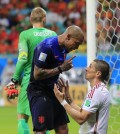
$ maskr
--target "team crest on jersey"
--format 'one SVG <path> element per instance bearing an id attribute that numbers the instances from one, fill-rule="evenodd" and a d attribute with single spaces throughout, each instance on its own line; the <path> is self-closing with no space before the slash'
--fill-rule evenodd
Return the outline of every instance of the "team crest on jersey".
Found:
<path id="1" fill-rule="evenodd" d="M 42 52 L 41 51 L 39 58 L 39 60 L 45 62 L 46 58 L 47 58 L 47 54 L 46 54 Z"/>
<path id="2" fill-rule="evenodd" d="M 90 107 L 91 103 L 91 100 L 90 99 L 86 99 L 85 104 L 83 104 L 87 107 Z"/>

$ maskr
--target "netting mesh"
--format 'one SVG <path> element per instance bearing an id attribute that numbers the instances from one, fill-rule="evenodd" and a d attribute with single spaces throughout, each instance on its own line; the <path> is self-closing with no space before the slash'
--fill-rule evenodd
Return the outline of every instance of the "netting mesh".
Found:
<path id="1" fill-rule="evenodd" d="M 96 31 L 97 50 L 97 57 L 100 59 L 106 60 L 110 65 L 111 67 L 111 75 L 109 81 L 111 96 L 112 100 L 112 104 L 110 110 L 110 116 L 108 128 L 108 134 L 120 134 L 120 0 L 97 0 L 97 2 L 96 7 L 97 5 L 96 14 L 96 24 L 97 33 Z"/>

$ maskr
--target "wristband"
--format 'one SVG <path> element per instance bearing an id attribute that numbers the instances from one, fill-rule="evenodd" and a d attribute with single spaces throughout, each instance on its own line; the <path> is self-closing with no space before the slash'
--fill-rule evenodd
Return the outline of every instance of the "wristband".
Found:
<path id="1" fill-rule="evenodd" d="M 62 70 L 60 66 L 57 67 L 60 73 L 62 73 Z"/>
<path id="2" fill-rule="evenodd" d="M 61 102 L 61 104 L 63 107 L 67 104 L 68 104 L 65 99 Z"/>
<path id="3" fill-rule="evenodd" d="M 11 80 L 15 85 L 18 84 L 18 81 L 13 78 Z"/>

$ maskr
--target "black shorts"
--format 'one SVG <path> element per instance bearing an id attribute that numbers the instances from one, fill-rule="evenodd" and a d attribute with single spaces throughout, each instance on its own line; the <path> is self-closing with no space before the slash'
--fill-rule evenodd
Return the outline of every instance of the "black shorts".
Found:
<path id="1" fill-rule="evenodd" d="M 56 128 L 61 125 L 63 125 L 69 123 L 69 119 L 64 108 L 59 102 L 56 98 L 56 97 L 51 98 L 47 96 L 43 93 L 34 95 L 31 94 L 33 93 L 28 92 L 28 97 L 30 105 L 30 107 L 32 118 L 34 128 L 33 131 L 35 131 L 39 132 L 45 130 L 51 130 Z"/>

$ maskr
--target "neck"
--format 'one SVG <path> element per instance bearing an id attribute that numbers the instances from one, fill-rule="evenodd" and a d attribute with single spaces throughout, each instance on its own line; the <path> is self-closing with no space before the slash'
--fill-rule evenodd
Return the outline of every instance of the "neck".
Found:
<path id="1" fill-rule="evenodd" d="M 61 48 L 64 47 L 64 41 L 63 43 L 64 38 L 63 34 L 61 35 L 59 35 L 58 38 L 58 42 Z"/>
<path id="2" fill-rule="evenodd" d="M 98 80 L 100 79 L 95 79 L 91 81 L 90 82 L 90 86 L 93 87 L 102 81 Z"/>
<path id="3" fill-rule="evenodd" d="M 40 28 L 44 27 L 42 23 L 34 23 L 33 26 L 33 28 Z"/>

